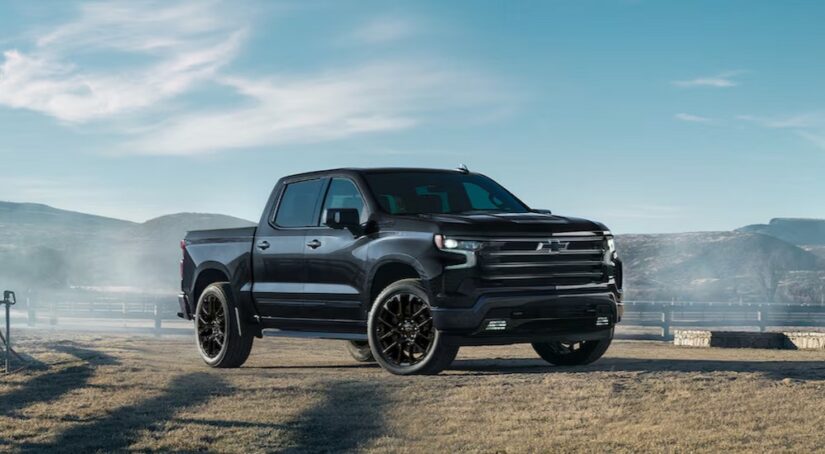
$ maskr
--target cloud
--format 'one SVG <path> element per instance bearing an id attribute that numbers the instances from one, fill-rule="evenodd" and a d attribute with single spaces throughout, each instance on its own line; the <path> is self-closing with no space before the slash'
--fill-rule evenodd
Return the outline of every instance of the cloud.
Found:
<path id="1" fill-rule="evenodd" d="M 673 81 L 672 84 L 676 86 L 688 88 L 695 87 L 731 88 L 738 85 L 737 81 L 733 80 L 733 77 L 744 73 L 744 71 L 728 71 L 713 76 L 703 77 L 698 77 L 693 79 L 687 80 Z"/>
<path id="2" fill-rule="evenodd" d="M 214 2 L 179 3 L 146 1 L 83 4 L 75 20 L 59 26 L 40 37 L 31 51 L 6 50 L 0 70 L 0 104 L 15 108 L 34 110 L 68 122 L 81 123 L 145 109 L 185 92 L 198 82 L 208 79 L 234 58 L 245 36 L 245 29 L 231 14 L 220 11 Z M 75 61 L 98 61 L 97 65 L 80 64 Z"/>
<path id="3" fill-rule="evenodd" d="M 766 128 L 773 129 L 787 130 L 804 139 L 821 149 L 825 150 L 825 112 L 821 111 L 815 111 L 797 114 L 781 116 L 766 117 L 750 115 L 740 115 L 735 118 Z"/>
<path id="4" fill-rule="evenodd" d="M 673 116 L 677 119 L 686 122 L 701 123 L 711 123 L 714 121 L 710 118 L 686 113 L 678 113 Z"/>
<path id="5" fill-rule="evenodd" d="M 348 41 L 365 44 L 379 44 L 396 41 L 407 37 L 413 34 L 415 30 L 414 26 L 410 21 L 398 18 L 388 17 L 373 19 L 351 33 L 346 37 Z"/>
<path id="6" fill-rule="evenodd" d="M 198 111 L 165 121 L 144 132 L 141 137 L 129 144 L 127 151 L 140 153 L 188 155 L 219 150 L 320 142 L 346 138 L 358 134 L 403 130 L 417 125 L 424 114 L 470 106 L 480 103 L 495 104 L 501 100 L 492 84 L 480 75 L 445 68 L 445 65 L 416 61 L 368 64 L 354 69 L 340 69 L 313 76 L 258 78 L 224 77 L 218 81 L 248 100 L 243 106 L 210 111 Z"/>
<path id="7" fill-rule="evenodd" d="M 109 149 L 124 153 L 189 155 L 225 150 L 338 140 L 361 134 L 395 131 L 416 127 L 431 113 L 459 113 L 462 120 L 474 118 L 463 109 L 469 108 L 488 116 L 512 109 L 503 91 L 479 72 L 458 67 L 443 60 L 403 59 L 357 63 L 301 73 L 241 73 L 230 65 L 246 43 L 252 15 L 235 4 L 212 1 L 175 1 L 137 0 L 125 2 L 89 3 L 80 5 L 76 18 L 40 33 L 29 49 L 6 49 L 0 62 L 0 105 L 36 111 L 78 127 L 94 128 L 94 132 L 114 134 L 121 142 Z M 415 32 L 411 21 L 382 16 L 365 24 L 350 35 L 353 42 L 377 44 L 399 40 Z M 198 94 L 184 98 L 201 87 L 220 94 L 220 103 L 206 101 Z M 330 52 L 341 52 L 330 39 Z"/>

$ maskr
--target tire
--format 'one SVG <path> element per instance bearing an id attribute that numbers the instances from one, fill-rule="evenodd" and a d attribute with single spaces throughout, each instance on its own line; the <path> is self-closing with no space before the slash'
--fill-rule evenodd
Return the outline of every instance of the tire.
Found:
<path id="1" fill-rule="evenodd" d="M 460 347 L 433 327 L 429 293 L 419 279 L 405 279 L 391 284 L 380 293 L 374 302 L 368 318 L 368 336 L 370 348 L 375 359 L 381 367 L 394 375 L 436 375 L 450 365 L 456 356 Z"/>
<path id="2" fill-rule="evenodd" d="M 347 341 L 346 346 L 348 353 L 358 362 L 368 363 L 371 362 L 375 362 L 375 359 L 370 348 L 368 341 Z"/>
<path id="3" fill-rule="evenodd" d="M 241 327 L 235 309 L 235 305 L 231 298 L 232 292 L 228 283 L 213 283 L 206 288 L 199 297 L 194 317 L 196 345 L 203 361 L 211 367 L 220 368 L 235 368 L 241 366 L 247 359 L 250 353 L 254 336 L 249 332 L 240 332 Z"/>
<path id="4" fill-rule="evenodd" d="M 576 366 L 589 364 L 594 362 L 601 358 L 608 349 L 612 341 L 612 332 L 609 338 L 598 340 L 574 342 L 558 342 L 532 343 L 532 347 L 539 355 L 543 359 L 549 363 L 560 366 Z"/>

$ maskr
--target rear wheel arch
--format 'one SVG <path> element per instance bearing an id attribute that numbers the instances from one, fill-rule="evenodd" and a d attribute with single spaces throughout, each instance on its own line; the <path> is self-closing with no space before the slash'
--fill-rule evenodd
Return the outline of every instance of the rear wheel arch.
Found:
<path id="1" fill-rule="evenodd" d="M 225 270 L 215 267 L 209 267 L 199 271 L 192 289 L 191 300 L 196 304 L 204 290 L 211 284 L 221 282 L 229 282 L 230 278 L 228 274 Z"/>

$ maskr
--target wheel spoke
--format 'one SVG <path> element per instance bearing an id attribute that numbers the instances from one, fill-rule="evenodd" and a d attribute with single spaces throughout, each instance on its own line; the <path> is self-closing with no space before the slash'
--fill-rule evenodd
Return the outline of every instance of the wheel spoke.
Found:
<path id="1" fill-rule="evenodd" d="M 380 340 L 382 340 L 390 336 L 393 336 L 398 334 L 398 333 L 395 329 L 391 329 L 393 330 L 387 332 L 379 337 Z"/>
<path id="2" fill-rule="evenodd" d="M 375 316 L 378 320 L 373 327 L 374 333 L 381 355 L 385 360 L 398 366 L 411 366 L 423 360 L 429 350 L 434 338 L 434 330 L 432 326 L 432 317 L 428 303 L 412 293 L 399 293 L 379 303 Z"/>
<path id="3" fill-rule="evenodd" d="M 202 353 L 208 358 L 213 358 L 220 354 L 226 343 L 226 339 L 227 319 L 223 301 L 213 294 L 207 294 L 204 298 L 199 306 L 196 318 L 198 344 L 201 348 Z"/>

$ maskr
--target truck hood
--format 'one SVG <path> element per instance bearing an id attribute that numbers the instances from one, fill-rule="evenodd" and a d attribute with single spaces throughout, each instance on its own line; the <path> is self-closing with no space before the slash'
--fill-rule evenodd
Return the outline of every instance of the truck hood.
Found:
<path id="1" fill-rule="evenodd" d="M 499 236 L 511 236 L 538 235 L 569 232 L 590 231 L 606 231 L 607 229 L 603 224 L 589 220 L 534 212 L 528 213 L 489 213 L 467 214 L 427 214 L 417 215 L 420 219 L 436 223 L 445 235 Z"/>

